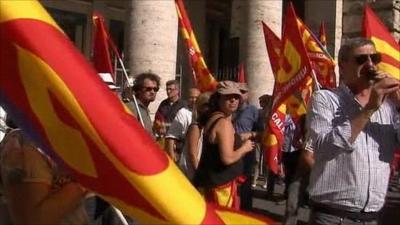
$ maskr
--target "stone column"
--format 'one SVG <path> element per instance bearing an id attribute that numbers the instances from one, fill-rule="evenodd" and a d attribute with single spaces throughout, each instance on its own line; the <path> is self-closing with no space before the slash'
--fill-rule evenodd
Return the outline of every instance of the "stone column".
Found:
<path id="1" fill-rule="evenodd" d="M 262 29 L 261 21 L 263 21 L 267 24 L 280 36 L 281 32 L 282 8 L 282 0 L 267 1 L 263 0 L 250 0 L 246 1 L 243 1 L 243 10 L 244 17 L 240 40 L 240 58 L 245 64 L 245 71 L 247 80 L 250 90 L 250 102 L 253 104 L 258 106 L 258 97 L 264 94 L 272 94 L 274 83 L 274 79 L 267 52 L 264 36 Z"/>
<path id="2" fill-rule="evenodd" d="M 238 37 L 240 38 L 243 25 L 244 17 L 244 6 L 246 2 L 247 1 L 239 0 L 233 0 L 232 2 L 231 17 L 230 36 L 231 38 Z"/>
<path id="3" fill-rule="evenodd" d="M 161 83 L 160 90 L 157 95 L 156 101 L 150 105 L 150 110 L 153 115 L 159 104 L 166 96 L 165 83 L 169 80 L 175 79 L 176 67 L 177 40 L 178 28 L 178 20 L 174 0 L 154 0 L 150 1 L 138 0 L 132 0 L 131 4 L 130 27 L 130 73 L 133 77 L 140 73 L 147 72 L 151 72 L 157 74 L 161 77 Z"/>

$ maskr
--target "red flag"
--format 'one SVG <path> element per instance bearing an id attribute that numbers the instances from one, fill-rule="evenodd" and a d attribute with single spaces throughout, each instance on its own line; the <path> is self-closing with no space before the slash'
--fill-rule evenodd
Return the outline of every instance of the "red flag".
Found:
<path id="1" fill-rule="evenodd" d="M 213 76 L 209 70 L 206 64 L 198 44 L 194 33 L 188 16 L 184 6 L 183 0 L 176 0 L 175 2 L 181 28 L 181 32 L 186 43 L 188 51 L 189 56 L 189 60 L 192 70 L 194 76 L 194 80 L 196 84 L 200 91 L 204 92 L 205 91 L 213 91 L 216 89 L 217 83 L 216 79 Z"/>
<path id="2" fill-rule="evenodd" d="M 275 77 L 277 73 L 279 69 L 279 61 L 281 45 L 281 41 L 277 35 L 263 22 L 262 22 L 265 40 L 270 61 L 270 63 Z"/>
<path id="3" fill-rule="evenodd" d="M 322 21 L 320 25 L 319 36 L 319 40 L 324 48 L 326 49 L 327 47 L 327 38 L 325 28 L 325 23 L 323 22 Z"/>
<path id="4" fill-rule="evenodd" d="M 311 62 L 312 67 L 316 75 L 317 80 L 322 87 L 328 88 L 332 88 L 336 87 L 335 62 L 326 49 L 318 39 L 312 32 L 304 23 L 301 19 L 297 18 L 299 29 L 306 49 Z"/>
<path id="5" fill-rule="evenodd" d="M 238 82 L 239 83 L 246 83 L 245 72 L 244 67 L 244 63 L 241 63 L 239 66 L 237 75 L 238 79 L 237 78 Z"/>
<path id="6" fill-rule="evenodd" d="M 94 29 L 93 38 L 93 63 L 95 68 L 98 73 L 111 73 L 115 83 L 115 74 L 114 69 L 111 58 L 109 44 L 109 37 L 105 27 L 104 19 L 102 15 L 98 12 L 94 12 L 92 19 L 93 19 L 93 31 Z"/>
<path id="7" fill-rule="evenodd" d="M 286 20 L 283 35 L 279 61 L 279 67 L 275 79 L 275 84 L 273 96 L 273 103 L 271 115 L 266 125 L 267 129 L 265 136 L 264 142 L 266 149 L 266 160 L 271 171 L 275 173 L 279 173 L 279 153 L 284 140 L 284 129 L 285 115 L 290 114 L 295 121 L 306 112 L 306 102 L 311 94 L 311 86 L 312 82 L 310 61 L 308 57 L 306 49 L 303 43 L 297 23 L 296 16 L 292 4 L 290 4 L 285 15 Z"/>
<path id="8" fill-rule="evenodd" d="M 21 128 L 45 151 L 64 166 L 82 185 L 97 193 L 112 204 L 143 224 L 272 224 L 272 222 L 227 209 L 208 204 L 161 149 L 139 123 L 126 109 L 121 102 L 98 77 L 95 71 L 46 12 L 39 2 L 32 1 L 0 1 L 0 75 L 0 103 L 13 117 Z M 164 194 L 175 193 L 178 189 L 180 194 Z"/>
<path id="9" fill-rule="evenodd" d="M 400 46 L 393 37 L 385 26 L 375 14 L 371 8 L 366 4 L 364 9 L 363 28 L 363 33 L 364 37 L 371 39 L 375 44 L 376 50 L 382 54 L 382 62 L 378 64 L 378 68 L 390 74 L 395 78 L 400 80 Z"/>

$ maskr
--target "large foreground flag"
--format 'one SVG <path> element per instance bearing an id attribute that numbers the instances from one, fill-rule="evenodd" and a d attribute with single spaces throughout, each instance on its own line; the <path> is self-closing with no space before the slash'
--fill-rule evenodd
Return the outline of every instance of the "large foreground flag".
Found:
<path id="1" fill-rule="evenodd" d="M 193 80 L 194 79 L 197 86 L 202 92 L 207 91 L 213 91 L 216 89 L 217 83 L 216 79 L 213 76 L 209 70 L 206 64 L 201 51 L 198 44 L 184 5 L 183 0 L 175 0 L 176 6 L 177 11 L 181 28 L 181 32 L 186 43 L 188 51 L 189 57 L 189 61 L 192 68 L 193 76 L 194 74 Z"/>
<path id="2" fill-rule="evenodd" d="M 366 4 L 364 9 L 363 28 L 363 32 L 364 36 L 372 40 L 375 44 L 376 50 L 382 54 L 382 62 L 378 64 L 378 68 L 390 74 L 395 78 L 400 80 L 400 46 L 392 36 L 388 30 L 385 26 L 375 14 L 371 8 Z"/>
<path id="3" fill-rule="evenodd" d="M 304 46 L 299 28 L 297 25 L 297 19 L 292 5 L 290 3 L 285 15 L 286 20 L 285 23 L 279 60 L 279 67 L 275 77 L 275 83 L 273 97 L 273 102 L 271 114 L 266 124 L 267 130 L 264 141 L 266 160 L 271 171 L 275 173 L 279 173 L 279 155 L 284 139 L 283 137 L 284 133 L 285 117 L 288 113 L 295 122 L 306 112 L 306 102 L 311 94 L 312 77 L 311 72 L 312 70 L 305 46 Z"/>
<path id="4" fill-rule="evenodd" d="M 120 101 L 97 76 L 96 72 L 77 50 L 43 8 L 38 1 L 0 1 L 0 103 L 32 140 L 66 168 L 81 184 L 100 195 L 115 206 L 143 224 L 272 224 L 265 220 L 206 203 L 201 196 L 137 121 L 125 109 Z"/>

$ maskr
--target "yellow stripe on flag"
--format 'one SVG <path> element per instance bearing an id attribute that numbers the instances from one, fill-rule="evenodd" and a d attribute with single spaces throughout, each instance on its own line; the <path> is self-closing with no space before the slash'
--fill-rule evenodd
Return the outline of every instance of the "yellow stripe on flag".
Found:
<path id="1" fill-rule="evenodd" d="M 43 126 L 46 133 L 51 144 L 68 164 L 70 166 L 88 176 L 97 177 L 96 170 L 87 145 L 78 131 L 61 121 L 54 109 L 48 93 L 51 92 L 59 99 L 63 99 L 63 101 L 69 101 L 70 105 L 74 105 L 77 107 L 65 107 L 76 112 L 69 112 L 75 119 L 86 118 L 86 121 L 82 121 L 82 124 L 90 124 L 73 95 L 54 71 L 43 61 L 25 49 L 18 47 L 18 60 L 21 79 L 33 110 Z M 75 159 L 79 155 L 80 161 Z M 73 116 L 79 114 L 82 116 Z M 54 90 L 57 89 L 62 91 Z M 45 75 L 50 74 L 50 76 Z"/>
<path id="2" fill-rule="evenodd" d="M 217 210 L 216 212 L 224 222 L 225 224 L 229 224 L 248 225 L 252 225 L 263 224 L 265 225 L 265 222 L 257 219 L 256 218 L 252 218 L 246 217 L 242 215 L 235 213 L 227 211 L 221 211 Z"/>
<path id="3" fill-rule="evenodd" d="M 393 76 L 395 78 L 399 80 L 400 80 L 400 68 L 398 68 L 392 65 L 387 63 L 382 62 L 378 64 L 378 68 L 381 70 L 386 72 Z"/>
<path id="4" fill-rule="evenodd" d="M 116 166 L 121 173 L 140 193 L 144 198 L 156 208 L 163 208 L 165 211 L 159 211 L 168 221 L 162 221 L 139 208 L 134 207 L 110 196 L 101 195 L 107 200 L 113 203 L 114 206 L 126 212 L 131 212 L 131 215 L 137 215 L 139 220 L 148 222 L 148 224 L 170 224 L 170 221 L 180 221 L 176 224 L 187 224 L 188 220 L 192 224 L 201 224 L 206 213 L 206 203 L 204 199 L 183 175 L 173 161 L 169 158 L 169 167 L 160 173 L 149 176 L 143 176 L 129 171 L 121 164 L 117 162 Z M 171 202 L 193 212 L 182 217 L 181 211 L 171 206 Z M 160 194 L 160 188 L 159 184 L 162 184 L 162 190 L 166 193 L 172 193 L 179 189 L 179 194 Z M 174 182 L 169 182 L 172 177 L 175 178 Z"/>
<path id="5" fill-rule="evenodd" d="M 33 19 L 42 21 L 47 23 L 55 27 L 63 33 L 64 33 L 53 20 L 50 16 L 38 1 L 34 0 L 26 1 L 21 1 L 13 0 L 15 1 L 0 0 L 0 8 L 7 8 L 7 10 L 2 10 L 0 14 L 0 23 L 12 20 L 19 19 Z"/>
<path id="6" fill-rule="evenodd" d="M 164 216 L 170 221 L 174 221 L 178 224 L 187 224 L 189 220 L 191 224 L 201 224 L 206 212 L 206 202 L 200 194 L 190 183 L 181 172 L 180 170 L 169 157 L 169 165 L 167 169 L 157 174 L 149 176 L 142 176 L 131 172 L 127 173 L 128 170 L 119 169 L 124 176 L 128 178 L 127 180 L 134 186 L 139 187 L 138 190 L 151 204 L 157 208 L 164 208 Z M 181 212 L 174 207 L 171 207 L 171 203 L 177 206 L 184 207 L 192 212 L 182 217 Z M 162 189 L 164 193 L 171 193 L 169 194 L 160 194 L 160 188 L 159 184 L 162 184 Z M 171 178 L 175 178 L 174 182 L 170 182 Z M 177 191 L 178 189 L 180 193 L 170 194 Z M 170 211 L 166 214 L 165 211 Z M 170 218 L 172 216 L 175 218 Z"/>
<path id="7" fill-rule="evenodd" d="M 383 53 L 390 56 L 394 59 L 400 62 L 400 52 L 391 45 L 389 44 L 385 41 L 375 37 L 372 37 L 371 40 L 375 43 L 377 51 Z"/>

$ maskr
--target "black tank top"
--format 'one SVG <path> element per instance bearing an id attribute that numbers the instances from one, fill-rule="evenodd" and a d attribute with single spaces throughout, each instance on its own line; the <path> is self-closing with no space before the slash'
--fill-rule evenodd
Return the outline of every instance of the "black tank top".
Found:
<path id="1" fill-rule="evenodd" d="M 203 138 L 203 142 L 202 153 L 198 168 L 196 171 L 193 181 L 193 184 L 197 187 L 212 188 L 229 182 L 235 179 L 242 174 L 243 167 L 241 159 L 232 164 L 228 165 L 223 164 L 220 156 L 218 144 L 210 143 L 208 134 L 204 134 Z M 213 122 L 209 129 L 210 132 L 215 125 L 222 117 L 220 117 Z"/>

